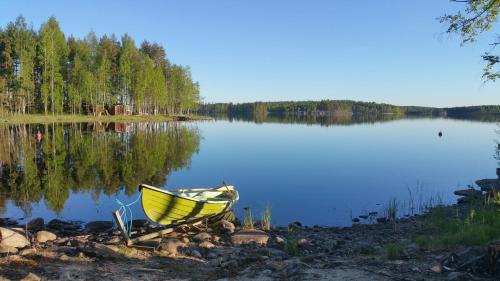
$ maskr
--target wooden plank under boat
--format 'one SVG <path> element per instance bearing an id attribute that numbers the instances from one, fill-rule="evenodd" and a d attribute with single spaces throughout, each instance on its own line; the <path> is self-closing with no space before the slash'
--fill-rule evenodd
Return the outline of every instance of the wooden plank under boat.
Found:
<path id="1" fill-rule="evenodd" d="M 142 205 L 144 212 L 149 219 L 157 224 L 166 225 L 176 225 L 198 221 L 207 218 L 213 217 L 230 210 L 235 202 L 239 199 L 238 193 L 233 186 L 225 185 L 219 187 L 211 188 L 181 189 L 169 191 L 143 184 L 139 188 L 142 194 Z"/>

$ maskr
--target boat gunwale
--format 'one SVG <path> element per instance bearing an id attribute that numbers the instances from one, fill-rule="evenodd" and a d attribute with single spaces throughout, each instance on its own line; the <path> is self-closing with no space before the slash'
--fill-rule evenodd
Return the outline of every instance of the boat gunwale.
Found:
<path id="1" fill-rule="evenodd" d="M 197 199 L 191 197 L 179 195 L 169 191 L 145 184 L 140 184 L 139 189 L 142 195 L 142 188 L 150 189 L 151 190 L 166 194 L 180 198 L 200 203 L 223 204 L 233 203 L 238 200 L 239 196 L 237 195 L 236 194 L 236 199 L 220 200 Z M 234 191 L 234 186 L 228 186 L 230 185 L 226 186 L 223 186 L 211 188 L 203 189 L 204 190 L 216 190 L 222 187 L 232 187 Z M 183 189 L 184 190 L 190 190 L 190 189 Z M 202 190 L 202 188 L 197 189 Z M 191 189 L 192 190 L 197 190 L 195 189 Z M 142 202 L 142 197 L 141 200 Z"/>

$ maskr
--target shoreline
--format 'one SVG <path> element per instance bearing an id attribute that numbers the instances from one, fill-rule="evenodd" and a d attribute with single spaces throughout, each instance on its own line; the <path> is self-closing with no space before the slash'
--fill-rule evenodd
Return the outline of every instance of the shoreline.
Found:
<path id="1" fill-rule="evenodd" d="M 210 120 L 214 119 L 212 117 L 199 115 L 110 115 L 104 116 L 82 115 L 72 115 L 68 114 L 58 115 L 28 114 L 24 115 L 18 114 L 20 115 L 12 115 L 0 117 L 0 124 L 36 124 L 59 123 L 73 123 L 96 122 L 158 122 L 181 121 L 189 121 Z"/>
<path id="2" fill-rule="evenodd" d="M 432 235 L 429 219 L 433 218 L 432 209 L 428 213 L 396 219 L 396 230 L 393 221 L 388 221 L 369 224 L 354 224 L 349 227 L 302 226 L 300 222 L 294 222 L 286 226 L 273 227 L 268 231 L 259 230 L 257 226 L 252 229 L 245 228 L 235 222 L 179 228 L 157 240 L 151 240 L 139 247 L 126 247 L 120 234 L 111 222 L 97 221 L 86 224 L 53 220 L 45 224 L 42 219 L 34 219 L 26 226 L 18 226 L 29 230 L 29 245 L 19 249 L 12 249 L 12 253 L 0 254 L 0 280 L 18 280 L 30 274 L 38 276 L 43 280 L 214 280 L 222 281 L 235 280 L 243 281 L 256 280 L 345 280 L 378 281 L 401 280 L 411 281 L 424 280 L 498 280 L 500 272 L 489 274 L 488 246 L 461 246 L 445 248 L 422 247 L 416 240 L 416 234 Z M 475 207 L 468 202 L 439 207 L 447 213 L 467 213 Z M 141 233 L 159 230 L 144 220 L 134 220 L 134 232 Z M 54 233 L 47 238 L 39 232 Z M 155 246 L 155 250 L 146 247 Z M 500 266 L 500 259 L 495 262 Z"/>

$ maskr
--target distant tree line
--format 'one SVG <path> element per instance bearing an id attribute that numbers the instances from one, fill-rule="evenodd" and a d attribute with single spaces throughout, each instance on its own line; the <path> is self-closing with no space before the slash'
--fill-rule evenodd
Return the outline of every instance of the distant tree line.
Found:
<path id="1" fill-rule="evenodd" d="M 203 104 L 199 106 L 199 111 L 205 113 L 228 113 L 233 114 L 246 113 L 255 113 L 259 114 L 266 113 L 291 114 L 295 113 L 302 114 L 318 114 L 325 113 L 354 114 L 399 114 L 404 113 L 404 108 L 387 104 L 382 104 L 371 102 L 361 102 L 346 100 L 322 100 L 320 101 L 291 101 L 269 102 L 237 103 L 239 104 L 227 103 L 221 103 Z"/>
<path id="2" fill-rule="evenodd" d="M 500 105 L 492 105 L 461 107 L 441 108 L 414 106 L 401 106 L 371 102 L 365 102 L 345 100 L 322 100 L 320 101 L 292 101 L 270 102 L 235 103 L 215 103 L 201 104 L 198 109 L 199 113 L 215 115 L 220 114 L 240 115 L 251 114 L 255 115 L 278 114 L 296 114 L 317 116 L 338 115 L 352 114 L 353 115 L 385 115 L 389 114 L 396 115 L 444 116 L 459 117 L 486 115 L 500 116 Z"/>
<path id="3" fill-rule="evenodd" d="M 36 31 L 29 27 L 25 19 L 20 15 L 15 21 L 8 24 L 5 29 L 0 29 L 0 114 L 11 113 L 47 113 L 55 114 L 70 113 L 74 114 L 87 113 L 98 114 L 116 105 L 130 106 L 135 114 L 187 113 L 196 108 L 200 100 L 199 85 L 192 80 L 189 67 L 173 64 L 166 58 L 165 50 L 160 44 L 143 41 L 138 49 L 132 38 L 126 33 L 119 41 L 114 35 L 105 35 L 99 38 L 91 31 L 83 40 L 72 36 L 66 38 L 56 19 L 52 16 Z"/>

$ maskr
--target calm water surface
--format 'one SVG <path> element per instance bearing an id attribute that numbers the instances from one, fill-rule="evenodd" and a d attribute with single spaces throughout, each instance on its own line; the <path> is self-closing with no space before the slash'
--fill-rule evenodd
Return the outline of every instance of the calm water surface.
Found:
<path id="1" fill-rule="evenodd" d="M 193 123 L 131 124 L 96 125 L 92 124 L 46 125 L 21 125 L 0 127 L 0 216 L 20 218 L 24 216 L 81 220 L 111 219 L 111 211 L 119 208 L 115 200 L 130 202 L 137 198 L 137 184 L 144 182 L 167 188 L 216 186 L 223 181 L 235 185 L 240 193 L 240 200 L 235 209 L 241 218 L 243 207 L 251 207 L 256 219 L 267 205 L 271 206 L 273 223 L 283 225 L 295 220 L 310 225 L 349 225 L 351 217 L 374 211 L 383 212 L 384 207 L 391 198 L 397 198 L 402 215 L 411 213 L 410 197 L 414 199 L 413 210 L 428 201 L 451 203 L 456 199 L 452 192 L 460 187 L 465 187 L 478 179 L 495 177 L 495 170 L 498 164 L 495 158 L 498 125 L 492 122 L 483 122 L 442 119 L 404 119 L 382 122 L 322 126 L 313 124 L 265 123 L 220 120 Z M 134 218 L 145 217 L 138 203 L 134 208 Z M 37 130 L 43 134 L 41 139 L 36 136 Z M 438 137 L 438 131 L 443 131 L 443 137 Z"/>

